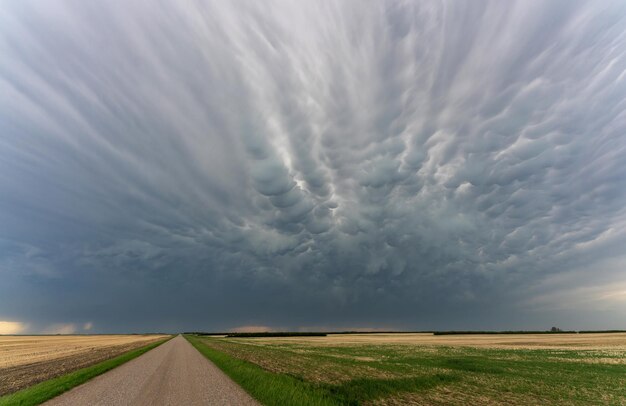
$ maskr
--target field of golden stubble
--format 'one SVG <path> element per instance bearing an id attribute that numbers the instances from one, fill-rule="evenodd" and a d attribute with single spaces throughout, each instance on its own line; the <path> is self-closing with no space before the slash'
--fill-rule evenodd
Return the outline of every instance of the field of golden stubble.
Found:
<path id="1" fill-rule="evenodd" d="M 562 349 L 573 350 L 577 349 L 598 350 L 626 350 L 626 333 L 604 333 L 582 334 L 573 333 L 553 334 L 469 334 L 447 335 L 434 335 L 430 333 L 382 333 L 362 334 L 331 334 L 325 337 L 287 337 L 255 338 L 250 340 L 259 343 L 278 343 L 309 344 L 315 346 L 388 345 L 449 346 L 453 347 L 457 346 L 487 348 L 534 349 Z"/>
<path id="2" fill-rule="evenodd" d="M 129 351 L 167 337 L 163 335 L 56 335 L 52 336 L 0 336 L 0 396 L 17 391 L 43 381 L 54 378 L 114 357 Z"/>

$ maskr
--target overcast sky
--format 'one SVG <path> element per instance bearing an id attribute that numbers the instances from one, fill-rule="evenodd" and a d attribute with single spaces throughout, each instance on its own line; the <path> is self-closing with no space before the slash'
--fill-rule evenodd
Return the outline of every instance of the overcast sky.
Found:
<path id="1" fill-rule="evenodd" d="M 6 1 L 0 3 L 0 332 L 98 332 L 251 329 L 547 329 L 554 325 L 567 329 L 626 328 L 626 1 L 171 1 Z"/>

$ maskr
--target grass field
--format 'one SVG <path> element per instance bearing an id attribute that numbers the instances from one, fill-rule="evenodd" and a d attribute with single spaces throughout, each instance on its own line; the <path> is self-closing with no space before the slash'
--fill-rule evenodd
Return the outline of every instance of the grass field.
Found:
<path id="1" fill-rule="evenodd" d="M 82 335 L 72 336 L 61 335 L 57 336 L 0 336 L 0 396 L 15 392 L 41 382 L 49 380 L 104 361 L 163 339 L 167 336 L 159 335 Z"/>
<path id="2" fill-rule="evenodd" d="M 440 336 L 428 334 L 373 334 L 369 335 L 332 335 L 325 337 L 249 338 L 187 337 L 195 346 L 254 396 L 265 404 L 331 405 L 336 404 L 426 405 L 471 404 L 560 404 L 565 405 L 626 404 L 626 334 L 599 334 Z"/>

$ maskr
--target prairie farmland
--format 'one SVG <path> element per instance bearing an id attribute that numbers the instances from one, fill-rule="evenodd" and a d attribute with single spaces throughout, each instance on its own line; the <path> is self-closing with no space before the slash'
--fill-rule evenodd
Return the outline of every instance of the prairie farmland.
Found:
<path id="1" fill-rule="evenodd" d="M 259 375 L 269 373 L 277 379 L 293 379 L 293 387 L 317 400 L 313 402 L 292 402 L 292 404 L 453 405 L 474 404 L 515 405 L 538 404 L 626 404 L 626 333 L 601 334 L 506 334 L 456 335 L 408 334 L 340 334 L 323 337 L 249 338 L 189 337 L 199 348 L 209 348 L 204 354 L 220 363 L 224 355 L 257 369 Z M 235 379 L 245 366 L 241 364 L 230 372 Z"/>
<path id="2" fill-rule="evenodd" d="M 11 393 L 43 381 L 54 378 L 97 363 L 135 349 L 163 339 L 168 336 L 159 335 L 59 335 L 57 336 L 0 336 L 0 396 Z"/>

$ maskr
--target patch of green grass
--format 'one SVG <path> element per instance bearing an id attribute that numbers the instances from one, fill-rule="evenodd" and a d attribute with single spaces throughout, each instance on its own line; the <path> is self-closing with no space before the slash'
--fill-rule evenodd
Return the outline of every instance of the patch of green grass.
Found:
<path id="1" fill-rule="evenodd" d="M 298 406 L 347 405 L 358 405 L 365 401 L 377 399 L 399 392 L 416 392 L 428 389 L 457 379 L 456 375 L 439 373 L 414 377 L 395 379 L 380 379 L 366 378 L 351 380 L 338 385 L 323 383 L 309 382 L 296 375 L 277 373 L 270 372 L 253 363 L 232 356 L 207 346 L 205 341 L 197 337 L 185 335 L 191 344 L 216 365 L 251 395 L 265 405 Z"/>
<path id="2" fill-rule="evenodd" d="M 14 393 L 0 397 L 0 406 L 25 406 L 38 405 L 63 393 L 89 380 L 137 357 L 169 340 L 165 339 L 128 352 L 119 356 L 56 378 L 48 380 Z"/>
<path id="3" fill-rule="evenodd" d="M 434 403 L 460 404 L 494 402 L 504 402 L 510 404 L 566 404 L 570 405 L 605 404 L 626 404 L 626 365 L 623 361 L 626 351 L 622 349 L 510 349 L 412 345 L 387 343 L 365 344 L 340 344 L 299 341 L 189 337 L 207 350 L 253 367 L 270 377 L 286 376 L 298 385 L 314 389 L 337 404 L 349 404 L 374 403 L 392 399 L 409 399 L 414 395 L 428 403 L 430 398 Z M 300 404 L 297 402 L 267 400 L 254 396 L 266 404 Z"/>
<path id="4" fill-rule="evenodd" d="M 197 350 L 214 363 L 232 379 L 241 386 L 252 396 L 266 405 L 291 405 L 314 406 L 339 405 L 325 390 L 286 374 L 277 374 L 266 371 L 258 366 L 246 361 L 238 359 L 204 345 L 202 341 L 195 336 L 184 336 Z"/>
<path id="5" fill-rule="evenodd" d="M 454 382 L 458 380 L 458 376 L 449 374 L 435 374 L 431 375 L 397 379 L 365 379 L 363 378 L 351 380 L 341 385 L 324 385 L 327 389 L 341 404 L 358 405 L 365 401 L 374 400 L 398 393 L 409 392 L 418 392 L 433 388 L 442 384 Z"/>

